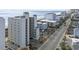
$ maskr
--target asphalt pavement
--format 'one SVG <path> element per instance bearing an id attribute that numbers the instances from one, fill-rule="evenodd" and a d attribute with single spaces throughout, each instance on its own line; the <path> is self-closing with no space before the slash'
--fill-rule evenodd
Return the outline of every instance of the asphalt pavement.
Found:
<path id="1" fill-rule="evenodd" d="M 69 19 L 65 22 L 67 22 L 67 25 L 65 27 L 64 24 L 56 31 L 55 32 L 55 33 L 51 35 L 45 43 L 38 48 L 38 50 L 55 50 L 59 43 L 64 37 L 66 31 L 70 23 L 70 19 Z"/>

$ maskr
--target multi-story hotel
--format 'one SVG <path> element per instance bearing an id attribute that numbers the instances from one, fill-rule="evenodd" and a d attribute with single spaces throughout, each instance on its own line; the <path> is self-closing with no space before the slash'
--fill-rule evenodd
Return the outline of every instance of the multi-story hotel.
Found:
<path id="1" fill-rule="evenodd" d="M 34 17 L 29 17 L 29 19 L 30 23 L 29 21 L 30 27 L 30 39 L 33 39 L 38 40 L 40 35 L 39 34 L 39 28 L 37 26 L 37 16 L 35 15 L 32 16 Z"/>
<path id="2" fill-rule="evenodd" d="M 25 22 L 25 18 L 19 17 L 15 17 L 13 18 L 9 18 L 8 23 L 9 21 L 8 28 L 8 39 L 19 47 L 23 48 L 26 47 L 26 32 L 25 25 L 26 27 Z"/>
<path id="3" fill-rule="evenodd" d="M 5 49 L 5 19 L 2 17 L 0 17 L 0 49 Z"/>
<path id="4" fill-rule="evenodd" d="M 26 47 L 29 48 L 29 44 L 30 44 L 30 39 L 39 39 L 39 33 L 38 33 L 39 32 L 39 29 L 37 28 L 37 16 L 35 15 L 33 17 L 29 17 L 29 13 L 28 12 L 24 12 L 23 16 L 16 16 L 16 17 L 11 17 L 8 19 L 8 38 L 10 42 L 14 43 L 12 45 L 10 45 L 10 48 L 18 49 L 17 48 L 26 48 Z M 14 44 L 15 46 L 12 47 L 12 46 Z M 15 46 L 17 46 L 17 48 Z M 15 47 L 15 48 L 14 47 Z"/>
<path id="5" fill-rule="evenodd" d="M 24 48 L 28 46 L 29 42 L 29 13 L 26 12 L 26 14 L 25 12 L 23 16 L 18 16 L 11 18 L 8 19 L 8 38 L 12 43 L 13 41 L 13 45 L 14 43 L 17 47 L 21 48 Z"/>

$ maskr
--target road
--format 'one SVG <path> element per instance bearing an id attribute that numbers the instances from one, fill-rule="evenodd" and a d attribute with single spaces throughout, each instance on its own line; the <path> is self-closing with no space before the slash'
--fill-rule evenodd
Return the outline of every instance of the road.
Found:
<path id="1" fill-rule="evenodd" d="M 42 46 L 37 49 L 40 50 L 55 50 L 58 45 L 63 38 L 66 31 L 69 26 L 69 25 L 71 21 L 69 18 L 66 22 L 67 24 L 65 27 L 64 24 L 56 31 L 55 32 L 55 33 L 51 35 L 48 39 Z"/>

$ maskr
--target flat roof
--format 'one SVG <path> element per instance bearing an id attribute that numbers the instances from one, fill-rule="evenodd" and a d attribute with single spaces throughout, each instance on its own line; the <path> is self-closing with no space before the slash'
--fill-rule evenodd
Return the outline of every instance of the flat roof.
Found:
<path id="1" fill-rule="evenodd" d="M 46 22 L 55 23 L 57 21 L 53 21 L 52 19 L 52 21 L 47 19 L 38 20 L 41 22 Z"/>
<path id="2" fill-rule="evenodd" d="M 72 42 L 79 42 L 79 39 L 77 38 L 71 38 Z"/>
<path id="3" fill-rule="evenodd" d="M 48 23 L 37 22 L 37 24 L 46 24 Z"/>

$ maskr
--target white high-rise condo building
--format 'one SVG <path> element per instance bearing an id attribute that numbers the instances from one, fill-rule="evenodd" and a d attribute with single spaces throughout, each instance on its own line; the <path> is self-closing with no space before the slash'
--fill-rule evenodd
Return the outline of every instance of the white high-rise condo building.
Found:
<path id="1" fill-rule="evenodd" d="M 27 47 L 26 46 L 26 32 L 25 25 L 26 27 L 25 23 L 26 24 L 25 20 L 26 22 L 25 18 L 21 17 L 15 17 L 13 18 L 9 18 L 8 23 L 8 39 L 16 45 L 21 48 Z"/>
<path id="2" fill-rule="evenodd" d="M 20 48 L 26 48 L 29 44 L 29 13 L 27 11 L 26 14 L 25 12 L 23 16 L 19 16 L 13 17 L 8 19 L 8 37 L 9 41 L 13 43 L 15 46 L 13 46 L 11 44 L 10 48 L 14 48 L 15 47 L 15 49 Z M 17 46 L 17 47 L 16 48 L 16 46 Z"/>
<path id="3" fill-rule="evenodd" d="M 0 17 L 0 50 L 3 49 L 5 49 L 5 19 L 2 17 Z"/>
<path id="4" fill-rule="evenodd" d="M 9 47 L 13 49 L 24 48 L 28 48 L 29 50 L 30 40 L 31 39 L 37 39 L 35 40 L 39 39 L 39 28 L 37 28 L 37 17 L 35 14 L 33 17 L 29 17 L 29 13 L 28 12 L 24 12 L 23 16 L 9 17 L 8 22 L 8 38 L 11 43 L 10 42 Z"/>

